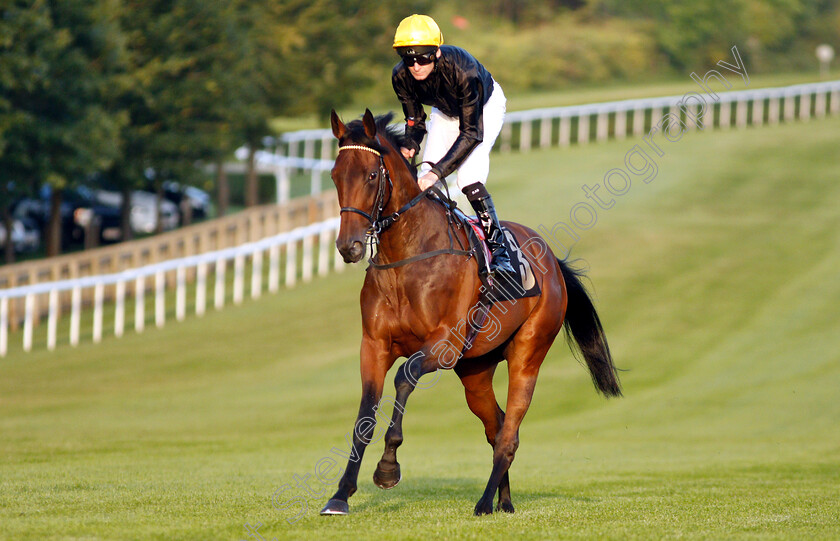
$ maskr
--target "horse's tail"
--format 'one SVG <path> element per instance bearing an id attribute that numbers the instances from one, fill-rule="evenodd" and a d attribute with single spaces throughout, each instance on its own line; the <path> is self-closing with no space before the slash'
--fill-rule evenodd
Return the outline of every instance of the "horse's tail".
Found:
<path id="1" fill-rule="evenodd" d="M 572 347 L 572 342 L 576 343 L 583 356 L 596 388 L 606 396 L 621 396 L 621 390 L 616 367 L 613 362 L 605 334 L 598 315 L 592 302 L 580 279 L 584 272 L 569 267 L 563 260 L 557 259 L 566 285 L 568 301 L 564 324 L 568 344 Z"/>

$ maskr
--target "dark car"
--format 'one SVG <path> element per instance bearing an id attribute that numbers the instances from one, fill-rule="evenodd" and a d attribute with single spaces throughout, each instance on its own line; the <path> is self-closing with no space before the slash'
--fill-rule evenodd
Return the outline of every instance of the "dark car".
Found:
<path id="1" fill-rule="evenodd" d="M 167 200 L 175 204 L 179 211 L 181 225 L 183 225 L 185 214 L 190 212 L 193 220 L 201 220 L 209 217 L 211 210 L 211 196 L 205 191 L 199 188 L 193 186 L 181 184 L 174 181 L 166 181 L 162 183 L 163 193 L 163 197 Z M 155 188 L 150 185 L 146 187 L 145 191 L 155 193 Z"/>
<path id="2" fill-rule="evenodd" d="M 63 190 L 60 210 L 61 216 L 61 240 L 62 250 L 85 242 L 85 232 L 91 228 L 98 231 L 97 241 L 101 243 L 119 241 L 121 237 L 120 218 L 120 209 L 98 203 L 92 191 L 84 185 Z M 13 206 L 12 211 L 14 218 L 30 222 L 41 231 L 45 231 L 50 220 L 52 187 L 45 184 L 39 191 L 38 196 L 20 199 Z"/>

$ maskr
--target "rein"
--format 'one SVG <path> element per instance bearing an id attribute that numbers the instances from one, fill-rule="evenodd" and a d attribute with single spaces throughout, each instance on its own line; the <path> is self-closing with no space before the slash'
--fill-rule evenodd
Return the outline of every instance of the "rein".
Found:
<path id="1" fill-rule="evenodd" d="M 371 268 L 378 269 L 391 269 L 429 258 L 447 254 L 471 257 L 474 253 L 470 250 L 458 250 L 454 248 L 453 234 L 452 203 L 434 186 L 425 189 L 395 212 L 383 217 L 382 212 L 390 201 L 393 190 L 393 184 L 389 171 L 385 166 L 384 159 L 381 153 L 375 149 L 362 145 L 346 145 L 338 148 L 339 152 L 346 150 L 360 150 L 372 153 L 378 157 L 380 162 L 379 171 L 379 183 L 373 207 L 370 213 L 354 207 L 341 207 L 340 212 L 352 212 L 364 216 L 371 224 L 366 233 L 366 242 L 370 244 L 373 252 L 373 244 L 379 245 L 379 235 L 399 221 L 401 216 L 419 203 L 424 198 L 434 196 L 444 206 L 448 224 L 449 248 L 427 252 L 395 262 L 384 264 L 376 263 L 374 259 L 378 253 L 371 256 L 368 261 Z M 386 181 L 391 188 L 385 201 Z M 459 247 L 464 247 L 458 238 Z"/>

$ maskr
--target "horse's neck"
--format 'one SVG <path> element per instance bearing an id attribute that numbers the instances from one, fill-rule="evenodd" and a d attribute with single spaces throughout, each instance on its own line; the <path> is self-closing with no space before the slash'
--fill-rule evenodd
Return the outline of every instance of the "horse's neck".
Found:
<path id="1" fill-rule="evenodd" d="M 429 199 L 425 198 L 401 215 L 400 219 L 381 235 L 379 248 L 381 263 L 394 262 L 412 257 L 430 251 L 448 247 L 447 221 L 441 206 Z M 396 211 L 421 192 L 407 170 L 399 180 L 395 180 L 391 201 L 383 215 L 387 215 Z"/>

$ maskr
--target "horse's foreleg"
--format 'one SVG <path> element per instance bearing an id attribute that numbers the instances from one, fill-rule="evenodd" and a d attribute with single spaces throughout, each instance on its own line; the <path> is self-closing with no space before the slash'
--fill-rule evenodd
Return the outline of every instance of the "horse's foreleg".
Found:
<path id="1" fill-rule="evenodd" d="M 352 441 L 351 446 L 348 450 L 348 461 L 347 466 L 339 482 L 338 489 L 322 510 L 320 514 L 347 514 L 349 510 L 348 498 L 356 492 L 358 475 L 364 453 L 367 446 L 372 440 L 376 423 L 376 414 L 377 406 L 382 395 L 385 374 L 393 363 L 393 358 L 388 359 L 388 353 L 382 348 L 371 342 L 363 341 L 361 360 L 362 388 L 362 396 L 358 415 L 352 431 Z M 346 439 L 351 440 L 349 432 Z"/>
<path id="2" fill-rule="evenodd" d="M 396 451 L 403 440 L 402 421 L 406 403 L 409 396 L 423 375 L 433 371 L 439 367 L 438 362 L 422 351 L 414 355 L 399 368 L 395 377 L 396 396 L 390 426 L 385 435 L 385 448 L 381 459 L 378 464 L 373 476 L 374 484 L 383 489 L 390 489 L 397 485 L 401 478 L 400 466 L 396 458 Z"/>

